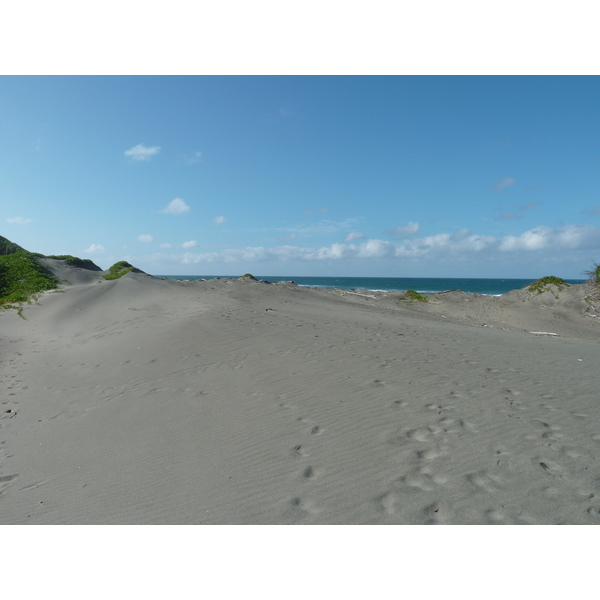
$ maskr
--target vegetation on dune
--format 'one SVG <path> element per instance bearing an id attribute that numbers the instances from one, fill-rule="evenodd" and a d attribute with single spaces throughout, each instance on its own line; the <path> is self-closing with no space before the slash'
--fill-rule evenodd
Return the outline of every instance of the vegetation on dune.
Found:
<path id="1" fill-rule="evenodd" d="M 398 298 L 399 301 L 406 301 L 413 302 L 411 301 L 424 302 L 429 302 L 427 297 L 412 289 L 410 289 L 405 292 L 404 296 Z"/>
<path id="2" fill-rule="evenodd" d="M 583 299 L 590 305 L 587 310 L 588 313 L 596 312 L 593 316 L 600 317 L 600 308 L 596 308 L 595 303 L 600 301 L 600 264 L 593 262 L 593 268 L 582 272 L 588 276 L 588 283 L 591 289 L 590 293 Z"/>
<path id="3" fill-rule="evenodd" d="M 125 261 L 119 261 L 111 266 L 108 270 L 108 273 L 103 276 L 105 280 L 114 280 L 119 278 L 132 271 L 134 267 L 129 263 Z"/>
<path id="4" fill-rule="evenodd" d="M 21 316 L 22 305 L 36 299 L 43 292 L 49 290 L 56 289 L 60 283 L 58 278 L 48 273 L 39 263 L 32 253 L 24 250 L 0 256 L 0 308 L 16 308 Z"/>
<path id="5" fill-rule="evenodd" d="M 252 274 L 248 273 L 247 273 L 240 277 L 240 280 L 247 281 L 258 281 Z"/>
<path id="6" fill-rule="evenodd" d="M 81 258 L 69 255 L 49 255 L 45 256 L 41 255 L 35 255 L 44 258 L 54 259 L 66 261 L 69 265 L 75 266 L 81 268 L 95 270 L 100 270 L 91 259 L 82 259 Z"/>
<path id="7" fill-rule="evenodd" d="M 554 292 L 550 286 L 553 286 L 557 288 L 559 292 L 570 285 L 564 279 L 554 276 L 546 276 L 528 285 L 526 289 L 529 293 L 538 295 L 547 291 Z M 555 293 L 555 298 L 559 298 Z"/>
<path id="8" fill-rule="evenodd" d="M 16 244 L 10 241 L 2 236 L 0 236 L 0 256 L 10 255 L 20 251 L 24 251 L 24 249 Z"/>
<path id="9" fill-rule="evenodd" d="M 583 271 L 583 274 L 587 276 L 590 283 L 600 290 L 600 264 L 594 262 L 594 267 L 589 270 Z"/>

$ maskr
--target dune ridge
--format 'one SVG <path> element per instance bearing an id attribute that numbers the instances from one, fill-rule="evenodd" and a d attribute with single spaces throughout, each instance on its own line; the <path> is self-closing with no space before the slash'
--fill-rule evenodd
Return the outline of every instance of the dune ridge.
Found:
<path id="1" fill-rule="evenodd" d="M 58 293 L 47 293 L 23 311 L 26 322 L 14 311 L 0 311 L 2 338 L 0 438 L 0 524 L 595 524 L 600 522 L 600 412 L 599 407 L 600 321 L 586 285 L 534 296 L 521 289 L 498 298 L 453 292 L 432 295 L 427 303 L 398 301 L 399 293 L 353 294 L 341 291 L 226 279 L 190 282 L 160 279 L 134 271 L 115 281 L 102 280 L 102 272 L 80 269 L 53 259 L 42 259 L 57 277 L 69 281 Z"/>

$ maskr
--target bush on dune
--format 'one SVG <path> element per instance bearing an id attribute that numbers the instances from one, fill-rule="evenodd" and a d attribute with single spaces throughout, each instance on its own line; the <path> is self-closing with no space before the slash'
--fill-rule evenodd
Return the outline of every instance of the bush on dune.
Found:
<path id="1" fill-rule="evenodd" d="M 7 255 L 0 256 L 0 306 L 4 308 L 17 308 L 21 310 L 22 306 L 16 306 L 33 300 L 43 292 L 49 290 L 56 289 L 60 283 L 58 278 L 48 273 L 38 262 L 33 254 L 23 250 Z"/>
<path id="2" fill-rule="evenodd" d="M 526 289 L 529 293 L 538 295 L 548 291 L 555 293 L 555 297 L 558 298 L 555 292 L 550 286 L 554 286 L 557 290 L 559 292 L 570 285 L 564 279 L 554 276 L 547 276 L 541 278 L 527 286 Z"/>
<path id="3" fill-rule="evenodd" d="M 98 270 L 99 268 L 92 260 L 88 259 L 81 259 L 81 258 L 69 255 L 49 255 L 47 256 L 39 255 L 40 257 L 59 260 L 64 260 L 70 265 L 86 269 Z"/>
<path id="4" fill-rule="evenodd" d="M 23 248 L 0 235 L 0 254 L 1 256 L 13 254 L 20 251 L 24 251 Z"/>
<path id="5" fill-rule="evenodd" d="M 129 263 L 125 261 L 119 261 L 111 266 L 108 270 L 108 273 L 104 275 L 104 279 L 109 280 L 114 280 L 119 278 L 132 271 L 134 267 Z"/>

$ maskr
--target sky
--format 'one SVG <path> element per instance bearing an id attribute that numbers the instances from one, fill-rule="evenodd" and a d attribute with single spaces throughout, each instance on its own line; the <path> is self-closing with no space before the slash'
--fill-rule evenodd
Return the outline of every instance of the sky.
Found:
<path id="1" fill-rule="evenodd" d="M 600 79 L 596 76 L 284 76 L 6 76 L 0 78 L 0 234 L 33 252 L 88 257 L 104 269 L 122 259 L 153 275 L 239 275 L 248 272 L 261 276 L 517 277 L 536 278 L 549 274 L 574 279 L 600 259 Z"/>

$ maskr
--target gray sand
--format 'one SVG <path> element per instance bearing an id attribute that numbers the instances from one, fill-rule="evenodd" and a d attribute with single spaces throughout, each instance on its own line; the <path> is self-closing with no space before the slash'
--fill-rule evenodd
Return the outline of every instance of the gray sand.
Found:
<path id="1" fill-rule="evenodd" d="M 56 273 L 74 283 L 24 309 L 25 321 L 14 311 L 1 311 L 0 524 L 494 524 L 600 524 L 600 321 L 584 298 L 589 291 L 584 285 L 531 298 L 522 291 L 495 298 L 455 292 L 435 295 L 428 304 L 397 302 L 398 294 L 366 293 L 362 295 L 281 284 L 225 280 L 185 283 L 131 273 L 116 281 L 101 281 L 101 273 L 77 270 L 51 260 Z"/>

